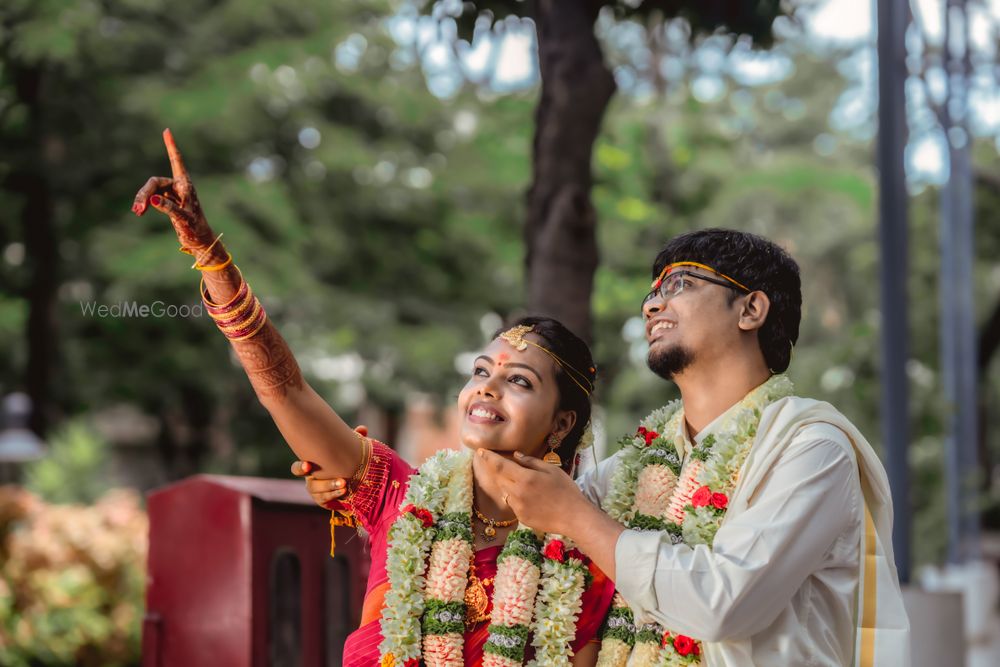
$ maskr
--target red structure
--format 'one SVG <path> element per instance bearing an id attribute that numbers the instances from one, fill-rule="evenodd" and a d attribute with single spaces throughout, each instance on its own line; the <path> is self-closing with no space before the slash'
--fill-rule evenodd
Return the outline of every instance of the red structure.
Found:
<path id="1" fill-rule="evenodd" d="M 367 578 L 369 560 L 353 528 L 337 528 L 337 558 L 329 557 L 329 513 L 314 505 L 301 482 L 258 478 L 199 475 L 153 492 L 149 495 L 150 540 L 146 613 L 143 629 L 143 667 L 315 667 L 340 665 L 343 644 L 347 634 L 357 627 Z"/>

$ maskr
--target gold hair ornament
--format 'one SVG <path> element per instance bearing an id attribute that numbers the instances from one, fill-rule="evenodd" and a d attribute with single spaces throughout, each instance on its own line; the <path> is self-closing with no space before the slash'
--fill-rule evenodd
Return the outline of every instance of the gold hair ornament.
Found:
<path id="1" fill-rule="evenodd" d="M 538 348 L 551 357 L 567 374 L 574 383 L 589 397 L 593 390 L 593 382 L 588 376 L 575 368 L 552 351 L 545 347 L 525 338 L 525 335 L 533 331 L 534 325 L 518 325 L 499 334 L 498 338 L 503 340 L 519 351 L 525 351 L 528 345 Z M 591 373 L 596 369 L 591 368 Z"/>

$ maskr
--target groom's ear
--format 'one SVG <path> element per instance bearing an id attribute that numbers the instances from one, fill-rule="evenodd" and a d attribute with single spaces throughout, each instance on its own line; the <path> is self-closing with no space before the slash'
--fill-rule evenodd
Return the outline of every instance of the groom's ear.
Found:
<path id="1" fill-rule="evenodd" d="M 742 305 L 738 325 L 742 331 L 752 331 L 760 329 L 765 323 L 770 307 L 770 303 L 769 299 L 765 293 L 761 291 L 754 291 L 747 295 L 741 299 Z"/>

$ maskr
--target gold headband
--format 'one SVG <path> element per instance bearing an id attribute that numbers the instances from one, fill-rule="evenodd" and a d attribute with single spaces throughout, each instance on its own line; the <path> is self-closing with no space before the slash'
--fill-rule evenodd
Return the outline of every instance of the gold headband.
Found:
<path id="1" fill-rule="evenodd" d="M 528 345 L 534 346 L 547 354 L 563 369 L 574 383 L 589 397 L 593 390 L 593 382 L 589 377 L 574 367 L 550 350 L 532 341 L 525 338 L 526 334 L 533 331 L 533 325 L 518 325 L 499 334 L 498 338 L 503 340 L 519 351 L 524 351 Z"/>
<path id="2" fill-rule="evenodd" d="M 703 269 L 708 271 L 739 287 L 749 293 L 753 291 L 741 283 L 709 266 L 697 262 L 687 261 L 670 263 L 664 267 L 657 279 L 652 282 L 651 289 L 656 289 L 660 285 L 667 274 L 673 269 L 682 266 L 690 266 Z"/>

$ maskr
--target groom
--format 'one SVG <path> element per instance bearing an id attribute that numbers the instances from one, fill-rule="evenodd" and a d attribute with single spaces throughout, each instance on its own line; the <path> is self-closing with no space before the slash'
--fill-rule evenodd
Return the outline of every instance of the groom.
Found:
<path id="1" fill-rule="evenodd" d="M 526 457 L 510 461 L 482 449 L 479 453 L 506 481 L 507 501 L 522 521 L 536 529 L 567 535 L 612 578 L 639 625 L 656 623 L 666 640 L 681 635 L 700 641 L 701 660 L 710 665 L 906 665 L 909 661 L 908 623 L 902 604 L 891 548 L 892 508 L 886 474 L 869 444 L 849 421 L 829 404 L 788 396 L 781 388 L 799 330 L 801 300 L 799 267 L 784 250 L 762 237 L 731 230 L 712 229 L 680 235 L 669 242 L 653 262 L 653 288 L 643 303 L 650 370 L 679 387 L 683 403 L 659 433 L 649 431 L 656 418 L 642 426 L 631 444 L 578 480 L 579 487 L 544 463 Z M 672 451 L 676 454 L 676 471 L 669 471 Z M 639 466 L 630 476 L 623 466 Z"/>

